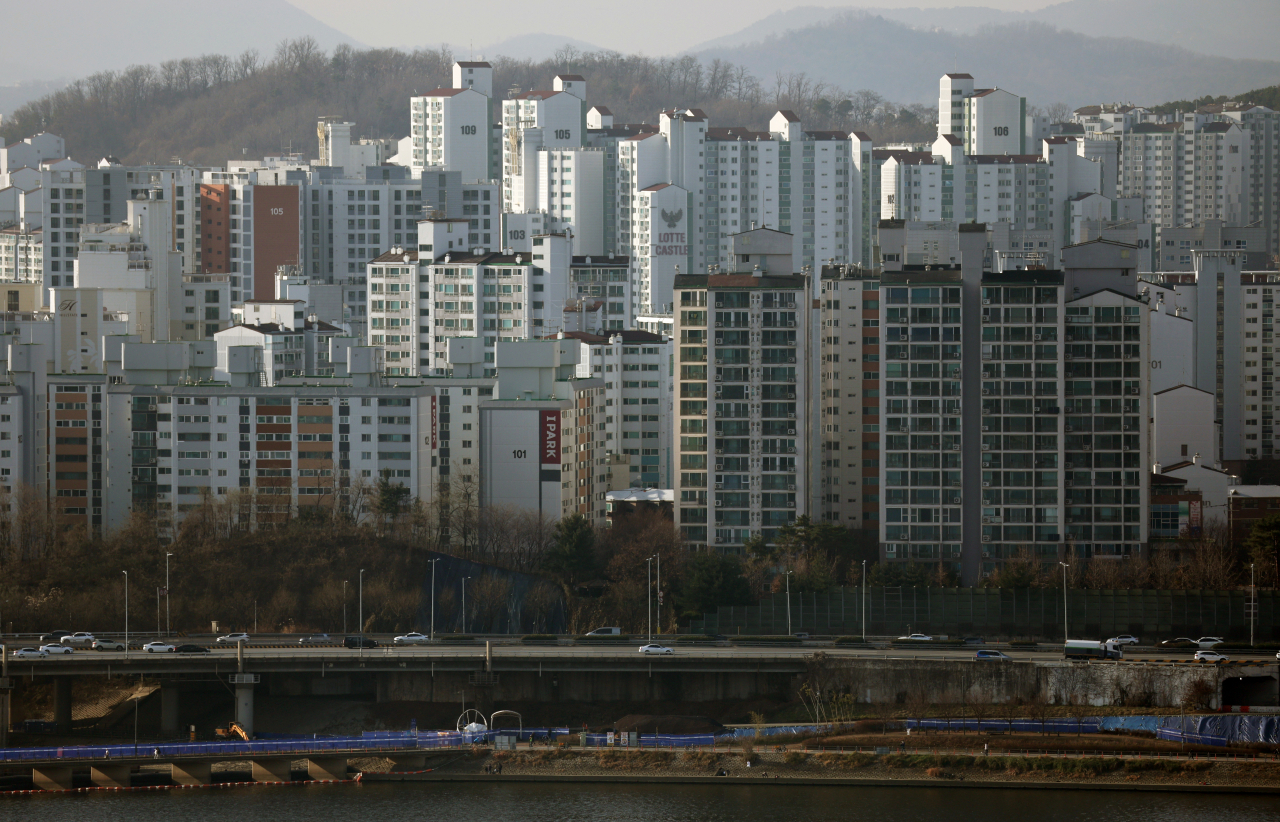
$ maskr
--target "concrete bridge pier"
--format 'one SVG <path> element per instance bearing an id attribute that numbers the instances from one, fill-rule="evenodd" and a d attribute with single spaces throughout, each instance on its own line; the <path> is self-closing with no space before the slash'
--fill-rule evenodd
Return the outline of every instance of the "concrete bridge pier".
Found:
<path id="1" fill-rule="evenodd" d="M 91 783 L 99 787 L 131 787 L 131 766 L 123 764 L 119 765 L 109 765 L 99 764 L 91 767 L 90 772 Z"/>
<path id="2" fill-rule="evenodd" d="M 161 731 L 163 735 L 170 737 L 177 737 L 181 731 L 179 718 L 180 698 L 180 692 L 176 683 L 167 683 L 162 686 L 161 693 Z"/>
<path id="3" fill-rule="evenodd" d="M 345 780 L 347 776 L 347 757 L 323 757 L 321 758 L 311 758 L 307 760 L 307 766 L 309 777 L 314 780 Z"/>
<path id="4" fill-rule="evenodd" d="M 42 766 L 33 768 L 32 775 L 34 787 L 39 790 L 70 790 L 72 786 L 72 769 L 68 766 Z"/>
<path id="5" fill-rule="evenodd" d="M 55 697 L 54 716 L 58 733 L 63 734 L 71 734 L 72 726 L 72 681 L 70 677 L 55 677 L 54 682 Z"/>
<path id="6" fill-rule="evenodd" d="M 271 760 L 253 760 L 252 765 L 252 778 L 259 782 L 283 782 L 291 780 L 291 762 L 287 759 L 273 759 Z"/>
<path id="7" fill-rule="evenodd" d="M 201 762 L 184 761 L 170 763 L 170 777 L 178 785 L 206 785 L 212 783 L 211 768 L 211 762 Z"/>
<path id="8" fill-rule="evenodd" d="M 235 717 L 236 721 L 251 739 L 254 733 L 254 686 L 250 684 L 236 684 L 235 689 Z"/>

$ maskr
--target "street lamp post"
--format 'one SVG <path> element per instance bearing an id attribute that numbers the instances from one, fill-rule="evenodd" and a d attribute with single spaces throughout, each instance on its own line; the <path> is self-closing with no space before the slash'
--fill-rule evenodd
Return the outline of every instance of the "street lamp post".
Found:
<path id="1" fill-rule="evenodd" d="M 121 572 L 124 574 L 125 582 L 125 652 L 126 658 L 128 657 L 129 647 L 128 610 L 128 570 Z"/>
<path id="2" fill-rule="evenodd" d="M 170 573 L 169 558 L 174 555 L 171 553 L 166 553 L 166 568 L 165 601 L 165 633 L 166 637 L 171 636 L 171 629 L 170 616 L 171 612 L 170 605 Z"/>
<path id="3" fill-rule="evenodd" d="M 792 635 L 791 611 L 791 607 L 789 589 L 789 585 L 790 577 L 793 572 L 789 570 L 785 572 L 786 582 L 786 604 L 787 630 L 788 636 Z"/>
<path id="4" fill-rule="evenodd" d="M 1250 595 L 1250 644 L 1253 648 L 1255 644 L 1255 629 L 1257 605 L 1255 578 L 1255 564 L 1251 562 L 1250 569 L 1251 576 Z"/>
<path id="5" fill-rule="evenodd" d="M 866 581 L 866 560 L 862 560 L 862 574 L 861 578 L 862 588 L 861 604 L 862 616 L 862 642 L 867 643 L 866 625 L 866 592 L 867 588 Z"/>
<path id="6" fill-rule="evenodd" d="M 467 576 L 462 579 L 462 606 L 463 628 L 463 633 L 467 633 L 467 612 L 465 591 L 466 587 L 465 582 L 473 577 Z"/>
<path id="7" fill-rule="evenodd" d="M 343 579 L 343 630 L 344 638 L 348 630 L 347 623 L 347 591 L 348 581 Z"/>
<path id="8" fill-rule="evenodd" d="M 1064 605 L 1063 621 L 1064 627 L 1064 645 L 1069 639 L 1067 604 L 1067 570 L 1070 566 L 1066 563 L 1061 562 L 1059 563 L 1063 568 L 1063 583 Z"/>
<path id="9" fill-rule="evenodd" d="M 429 638 L 434 641 L 435 611 L 435 598 L 436 582 L 435 578 L 436 570 L 436 563 L 442 559 L 438 557 L 429 561 L 431 565 L 432 572 L 431 595 L 431 601 Z"/>
<path id="10" fill-rule="evenodd" d="M 362 598 L 363 584 L 363 577 L 364 569 L 360 569 L 359 573 L 358 588 L 358 633 L 363 637 L 363 602 Z M 363 640 L 361 640 L 361 647 L 363 647 Z"/>
<path id="11" fill-rule="evenodd" d="M 661 613 L 662 598 L 661 589 L 661 570 L 660 553 L 655 554 L 656 564 L 656 587 L 657 593 L 656 614 L 656 618 L 658 633 L 662 634 Z"/>
<path id="12" fill-rule="evenodd" d="M 653 579 L 652 575 L 653 567 L 652 565 L 653 557 L 646 559 L 648 577 L 647 590 L 647 604 L 646 613 L 648 642 L 652 643 L 652 585 Z"/>

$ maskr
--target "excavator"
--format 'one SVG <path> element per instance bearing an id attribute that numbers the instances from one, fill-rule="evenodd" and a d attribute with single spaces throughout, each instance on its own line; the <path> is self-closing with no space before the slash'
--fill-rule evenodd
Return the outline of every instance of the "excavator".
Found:
<path id="1" fill-rule="evenodd" d="M 218 728 L 214 730 L 217 737 L 227 739 L 239 738 L 244 741 L 250 741 L 250 738 L 243 728 L 238 722 L 232 721 L 227 728 Z"/>

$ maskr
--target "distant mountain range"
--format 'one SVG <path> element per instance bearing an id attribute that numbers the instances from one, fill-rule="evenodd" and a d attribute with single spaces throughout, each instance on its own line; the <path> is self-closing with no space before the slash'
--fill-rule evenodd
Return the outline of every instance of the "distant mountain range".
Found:
<path id="1" fill-rule="evenodd" d="M 835 18 L 851 11 L 868 13 L 926 30 L 939 29 L 960 34 L 973 33 L 984 26 L 1023 23 L 1046 23 L 1062 29 L 1097 37 L 1124 37 L 1188 49 L 1202 54 L 1239 59 L 1274 59 L 1278 52 L 1276 34 L 1280 27 L 1280 4 L 1272 0 L 1139 0 L 1067 0 L 1032 12 L 1013 12 L 979 6 L 959 6 L 948 8 L 891 7 L 887 8 L 851 4 L 845 7 L 796 7 L 773 14 L 737 32 L 707 41 L 688 50 L 692 53 L 743 45 Z"/>
<path id="2" fill-rule="evenodd" d="M 1237 60 L 1200 54 L 1185 49 L 1127 38 L 1099 37 L 1061 30 L 1047 23 L 1029 22 L 982 26 L 969 33 L 917 28 L 871 12 L 843 12 L 820 22 L 740 45 L 707 46 L 694 51 L 704 62 L 718 57 L 746 67 L 769 89 L 777 73 L 805 72 L 809 78 L 851 89 L 868 88 L 896 101 L 936 104 L 939 77 L 945 72 L 958 71 L 972 73 L 980 86 L 1000 86 L 1027 97 L 1031 104 L 1069 103 L 1072 107 L 1088 103 L 1122 101 L 1150 104 L 1274 85 L 1280 77 L 1280 63 L 1273 60 Z M 1072 0 L 1071 5 L 1095 0 Z M 1119 10 L 1128 4 L 1112 4 Z"/>

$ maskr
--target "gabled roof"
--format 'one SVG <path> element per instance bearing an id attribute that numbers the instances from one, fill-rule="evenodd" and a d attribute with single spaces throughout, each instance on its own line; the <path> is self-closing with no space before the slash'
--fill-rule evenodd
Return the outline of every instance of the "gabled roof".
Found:
<path id="1" fill-rule="evenodd" d="M 456 61 L 456 66 L 474 68 L 479 67 L 492 67 L 490 63 L 486 61 Z"/>
<path id="2" fill-rule="evenodd" d="M 556 79 L 574 81 L 580 81 L 585 82 L 585 78 L 583 76 L 575 74 L 562 74 L 556 75 Z"/>
<path id="3" fill-rule="evenodd" d="M 784 109 L 778 111 L 777 114 L 781 116 L 789 122 L 800 122 L 800 118 L 793 111 Z"/>
<path id="4" fill-rule="evenodd" d="M 655 192 L 666 188 L 671 186 L 673 184 L 667 183 L 659 183 L 640 190 L 643 192 Z"/>
<path id="5" fill-rule="evenodd" d="M 946 134 L 941 137 L 946 140 L 950 145 L 959 146 L 963 145 L 963 141 L 959 138 L 953 134 Z"/>
<path id="6" fill-rule="evenodd" d="M 1162 394 L 1181 389 L 1186 389 L 1200 392 L 1213 397 L 1213 393 L 1197 387 L 1185 384 L 1180 384 L 1153 393 L 1153 396 L 1158 396 Z"/>
<path id="7" fill-rule="evenodd" d="M 419 96 L 426 97 L 451 97 L 473 89 L 467 88 L 446 88 L 440 87 Z"/>
<path id="8" fill-rule="evenodd" d="M 591 110 L 596 112 L 602 115 L 607 115 L 611 116 L 612 114 L 611 110 L 607 107 L 603 105 L 593 105 Z"/>
<path id="9" fill-rule="evenodd" d="M 948 73 L 943 76 L 948 78 L 955 79 L 973 79 L 972 75 L 967 73 Z"/>

